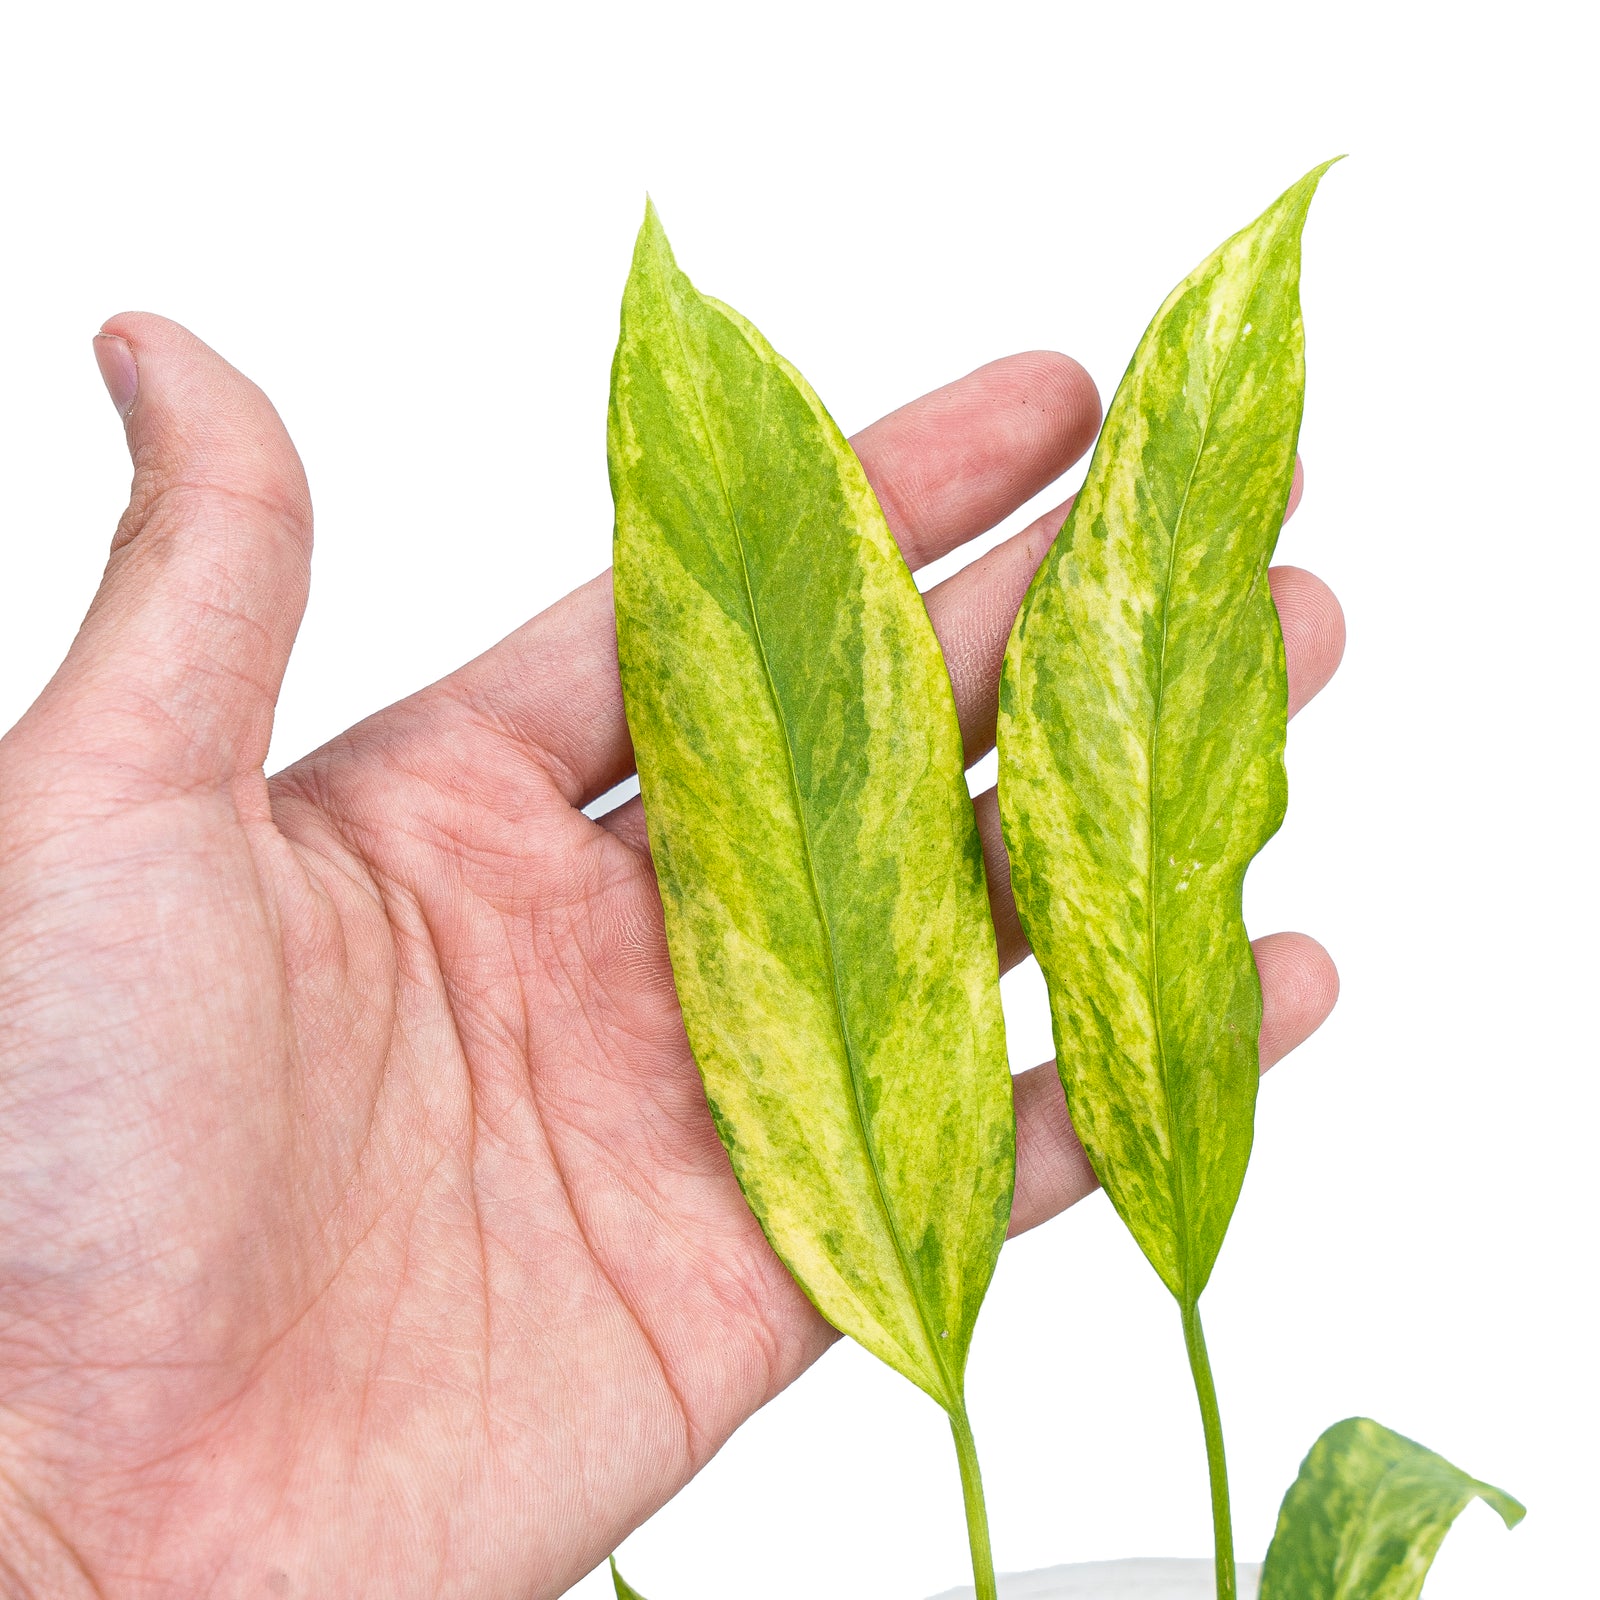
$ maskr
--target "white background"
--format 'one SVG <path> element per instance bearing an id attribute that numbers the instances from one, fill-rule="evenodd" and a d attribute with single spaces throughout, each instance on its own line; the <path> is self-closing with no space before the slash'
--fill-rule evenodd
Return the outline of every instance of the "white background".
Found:
<path id="1" fill-rule="evenodd" d="M 54 668 L 92 591 L 127 481 L 121 438 L 91 361 L 90 334 L 116 309 L 158 309 L 190 324 L 272 394 L 305 456 L 319 510 L 315 590 L 277 725 L 280 763 L 480 650 L 609 560 L 603 410 L 619 292 L 647 187 L 692 275 L 749 314 L 808 375 L 848 430 L 995 355 L 1045 345 L 1077 354 L 1109 394 L 1146 320 L 1172 282 L 1317 159 L 1349 150 L 1316 199 L 1306 239 L 1308 496 L 1279 553 L 1326 576 L 1349 614 L 1346 667 L 1292 730 L 1290 819 L 1249 880 L 1252 931 L 1298 926 L 1325 940 L 1345 984 L 1335 1019 L 1263 1086 L 1255 1163 L 1205 1308 L 1228 1431 L 1240 1555 L 1258 1559 L 1299 1458 L 1325 1424 L 1370 1413 L 1524 1497 L 1530 1517 L 1510 1536 L 1479 1506 L 1466 1513 L 1429 1579 L 1432 1600 L 1595 1594 L 1595 1153 L 1593 688 L 1594 155 L 1578 8 L 1363 5 L 362 6 L 275 4 L 60 6 L 10 16 L 0 46 L 0 278 L 6 311 L 0 406 L 0 726 L 10 724 Z M 975 1343 L 971 1393 L 1001 1566 L 1209 1549 L 1201 1444 L 1174 1309 L 1101 1197 L 1007 1250 Z M 844 1348 L 753 1421 L 689 1490 L 626 1543 L 624 1565 L 652 1600 L 929 1595 L 966 1572 L 955 1468 L 940 1415 L 898 1378 Z M 1042 988 L 1031 966 L 1006 981 L 1016 1065 L 1050 1054 Z"/>

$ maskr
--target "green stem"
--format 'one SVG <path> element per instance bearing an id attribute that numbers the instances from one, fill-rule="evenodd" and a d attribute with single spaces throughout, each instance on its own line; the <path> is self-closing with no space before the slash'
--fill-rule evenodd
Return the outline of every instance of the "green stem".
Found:
<path id="1" fill-rule="evenodd" d="M 976 1600 L 996 1600 L 997 1593 L 987 1516 L 978 1461 L 970 1424 L 963 1408 L 950 1411 L 949 1416 L 959 1463 L 974 1577 Z"/>
<path id="2" fill-rule="evenodd" d="M 1228 1484 L 1222 1430 L 1213 1379 L 1196 1301 L 1181 1306 L 1185 1341 L 1202 1417 L 1210 1483 L 1215 1543 L 1215 1572 L 1217 1600 L 1236 1600 L 1237 1592 Z"/>

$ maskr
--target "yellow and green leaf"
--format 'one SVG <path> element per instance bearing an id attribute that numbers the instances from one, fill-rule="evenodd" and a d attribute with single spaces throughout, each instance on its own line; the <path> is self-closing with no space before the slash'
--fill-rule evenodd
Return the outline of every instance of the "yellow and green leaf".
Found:
<path id="1" fill-rule="evenodd" d="M 970 1335 L 1006 1229 L 1013 1181 L 1014 1137 L 994 938 L 951 686 L 926 610 L 858 461 L 807 382 L 735 311 L 699 293 L 678 268 L 653 207 L 638 236 L 613 372 L 608 451 L 616 509 L 615 588 L 622 679 L 677 990 L 712 1110 L 741 1186 L 773 1246 L 824 1316 L 958 1415 Z"/>
<path id="2" fill-rule="evenodd" d="M 1366 1418 L 1351 1418 L 1330 1427 L 1311 1448 L 1283 1502 L 1263 1573 L 1259 1600 L 1417 1600 L 1434 1557 L 1456 1517 L 1474 1497 L 1482 1497 L 1511 1529 L 1525 1516 L 1524 1506 L 1503 1491 L 1470 1477 L 1433 1452 Z"/>
<path id="3" fill-rule="evenodd" d="M 1284 816 L 1286 691 L 1283 645 L 1266 575 L 1290 488 L 1304 392 L 1298 242 L 1320 167 L 1222 246 L 1171 293 L 1142 339 L 1113 401 L 1082 491 L 1027 594 L 1008 645 L 1001 686 L 999 796 L 1019 914 L 1048 983 L 1060 1070 L 1076 1130 L 1110 1198 L 1172 1294 L 1192 1306 L 1207 1281 L 1239 1193 L 1251 1147 L 1261 1006 L 1259 984 L 1239 908 L 1244 870 Z"/>
<path id="4" fill-rule="evenodd" d="M 623 1577 L 617 1566 L 614 1555 L 609 1560 L 609 1569 L 613 1581 L 615 1600 L 645 1600 Z"/>
<path id="5" fill-rule="evenodd" d="M 1113 1204 L 1179 1305 L 1204 1428 L 1213 1502 L 1218 1600 L 1232 1600 L 1236 1586 L 1222 1429 L 1198 1308 L 1239 1194 L 1252 1145 L 1261 1007 L 1259 982 L 1240 911 L 1244 871 L 1284 816 L 1287 689 L 1283 645 L 1266 573 L 1290 491 L 1305 377 L 1299 291 L 1301 229 L 1324 166 L 1309 173 L 1177 285 L 1148 327 L 1116 392 L 1082 490 L 1023 602 L 1003 662 L 998 729 L 1000 808 L 1019 914 L 1048 984 L 1059 1071 L 1075 1128 Z"/>

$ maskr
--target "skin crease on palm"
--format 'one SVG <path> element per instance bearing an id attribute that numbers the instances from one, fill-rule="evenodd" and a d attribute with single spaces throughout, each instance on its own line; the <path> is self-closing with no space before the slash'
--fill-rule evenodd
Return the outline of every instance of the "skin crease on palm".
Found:
<path id="1" fill-rule="evenodd" d="M 743 1201 L 707 1113 L 678 1012 L 637 800 L 595 822 L 580 809 L 632 770 L 616 667 L 609 575 L 594 579 L 451 677 L 372 717 L 270 781 L 263 774 L 275 699 L 307 593 L 311 507 L 297 455 L 266 397 L 188 332 L 153 315 L 121 315 L 95 343 L 136 467 L 102 586 L 64 665 L 0 747 L 0 1573 L 4 1595 L 518 1597 L 559 1595 L 686 1482 L 741 1422 L 818 1358 L 834 1338 L 771 1253 Z M 990 528 L 1064 472 L 1092 443 L 1101 412 L 1090 378 L 1066 356 L 1034 352 L 996 362 L 870 426 L 853 441 L 913 568 Z M 970 762 L 992 746 L 1002 646 L 1026 585 L 1063 514 L 1058 509 L 929 592 L 928 605 L 949 660 Z M 1048 1064 L 1018 1078 L 1019 1176 L 1013 1232 L 1045 1221 L 1093 1187 Z M 1334 1003 L 1335 970 L 1310 938 L 1280 933 L 1255 943 L 1265 993 L 1264 1067 L 1309 1035 Z M 1273 571 L 1295 710 L 1329 679 L 1344 644 L 1338 603 L 1317 579 L 1287 566 Z M 991 792 L 979 801 L 1004 965 L 1024 959 Z"/>

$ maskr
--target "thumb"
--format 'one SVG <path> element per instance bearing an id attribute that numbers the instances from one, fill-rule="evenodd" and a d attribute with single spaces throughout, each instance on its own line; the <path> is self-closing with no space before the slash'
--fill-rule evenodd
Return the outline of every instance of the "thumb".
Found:
<path id="1" fill-rule="evenodd" d="M 220 784 L 264 764 L 279 687 L 306 602 L 311 542 L 311 504 L 300 460 L 274 408 L 260 390 L 182 326 L 150 314 L 122 314 L 107 322 L 95 341 L 96 358 L 124 425 L 135 471 L 129 505 L 118 526 L 102 585 L 49 695 L 72 724 L 75 755 L 110 759 L 123 776 L 139 772 L 164 787 Z"/>

